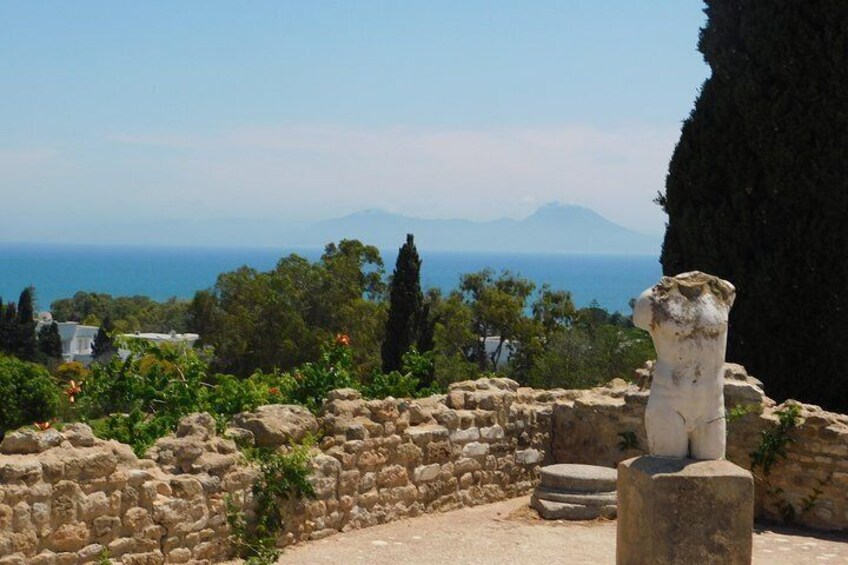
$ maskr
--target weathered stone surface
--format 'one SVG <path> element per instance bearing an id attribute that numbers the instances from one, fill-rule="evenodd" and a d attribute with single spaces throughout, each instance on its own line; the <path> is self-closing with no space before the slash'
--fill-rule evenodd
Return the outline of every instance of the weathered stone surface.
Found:
<path id="1" fill-rule="evenodd" d="M 576 493 L 553 490 L 542 487 L 538 487 L 534 492 L 534 496 L 540 500 L 586 506 L 615 506 L 617 503 L 617 491 L 592 493 Z"/>
<path id="2" fill-rule="evenodd" d="M 663 277 L 658 284 L 644 291 L 634 305 L 633 321 L 636 326 L 649 332 L 654 343 L 658 358 L 654 371 L 645 418 L 649 450 L 652 455 L 681 458 L 690 456 L 701 459 L 721 459 L 725 457 L 726 433 L 724 390 L 724 365 L 729 313 L 735 298 L 735 289 L 732 284 L 715 276 L 693 271 L 670 277 Z"/>
<path id="3" fill-rule="evenodd" d="M 750 473 L 727 461 L 721 460 L 700 461 L 685 459 L 660 458 L 645 456 L 624 461 L 619 466 L 618 492 L 617 563 L 623 565 L 651 563 L 656 565 L 690 563 L 750 564 L 752 552 L 752 533 L 754 513 L 753 479 Z"/>
<path id="4" fill-rule="evenodd" d="M 598 506 L 588 506 L 584 505 L 550 501 L 541 499 L 534 495 L 531 498 L 531 505 L 539 514 L 542 518 L 552 520 L 593 520 L 599 518 L 614 518 L 616 514 L 616 508 L 614 505 Z"/>
<path id="5" fill-rule="evenodd" d="M 0 453 L 7 454 L 32 454 L 39 453 L 48 449 L 59 445 L 64 438 L 61 434 L 54 429 L 49 429 L 43 432 L 30 429 L 21 429 L 6 433 L 0 445 Z"/>
<path id="6" fill-rule="evenodd" d="M 344 400 L 356 400 L 361 399 L 361 394 L 357 390 L 350 388 L 346 388 L 342 389 L 337 389 L 330 391 L 327 395 L 327 401 Z"/>
<path id="7" fill-rule="evenodd" d="M 292 405 L 268 405 L 259 407 L 256 411 L 237 414 L 233 420 L 234 425 L 248 430 L 252 432 L 257 446 L 264 447 L 277 447 L 300 441 L 308 434 L 315 434 L 318 429 L 318 421 L 305 407 Z"/>
<path id="8" fill-rule="evenodd" d="M 616 487 L 617 473 L 613 468 L 579 464 L 557 464 L 541 468 L 541 485 L 552 490 L 589 493 L 614 491 Z"/>

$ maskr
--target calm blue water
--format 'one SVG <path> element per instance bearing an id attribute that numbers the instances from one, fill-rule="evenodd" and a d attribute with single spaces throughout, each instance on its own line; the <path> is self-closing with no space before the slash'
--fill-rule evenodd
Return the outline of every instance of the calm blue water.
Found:
<path id="1" fill-rule="evenodd" d="M 159 301 L 171 297 L 190 298 L 194 292 L 212 286 L 218 274 L 245 265 L 261 270 L 271 269 L 279 258 L 294 252 L 314 260 L 320 256 L 321 249 L 184 248 L 29 244 L 0 244 L 0 297 L 7 301 L 16 298 L 23 287 L 34 285 L 39 309 L 47 309 L 53 300 L 73 295 L 78 289 L 115 295 L 147 295 Z M 546 282 L 555 288 L 571 291 L 577 306 L 586 306 L 594 299 L 610 311 L 629 312 L 628 301 L 657 281 L 661 270 L 656 256 L 604 256 L 423 252 L 422 282 L 425 287 L 439 287 L 446 291 L 456 287 L 460 274 L 488 267 L 498 270 L 508 269 L 540 284 Z M 383 250 L 383 258 L 389 272 L 394 266 L 397 250 Z"/>

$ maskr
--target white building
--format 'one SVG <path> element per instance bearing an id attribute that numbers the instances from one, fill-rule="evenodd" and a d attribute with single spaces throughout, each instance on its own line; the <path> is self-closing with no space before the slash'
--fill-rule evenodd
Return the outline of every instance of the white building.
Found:
<path id="1" fill-rule="evenodd" d="M 91 345 L 99 329 L 95 326 L 82 325 L 77 322 L 57 322 L 58 330 L 62 346 L 62 356 L 64 362 L 79 361 L 86 365 L 92 361 L 92 354 Z M 53 323 L 52 317 L 49 313 L 45 312 L 40 314 L 37 326 L 36 331 L 40 330 L 43 326 Z"/>
<path id="2" fill-rule="evenodd" d="M 189 348 L 193 347 L 195 342 L 199 339 L 199 335 L 194 333 L 186 333 L 180 334 L 173 331 L 169 333 L 142 333 L 138 332 L 129 334 L 121 334 L 121 337 L 129 339 L 140 339 L 152 342 L 157 344 L 162 343 L 182 344 Z"/>

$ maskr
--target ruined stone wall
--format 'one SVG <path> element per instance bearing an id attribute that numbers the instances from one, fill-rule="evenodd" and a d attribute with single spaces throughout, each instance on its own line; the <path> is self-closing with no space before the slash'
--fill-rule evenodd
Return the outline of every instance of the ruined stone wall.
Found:
<path id="1" fill-rule="evenodd" d="M 827 530 L 843 530 L 848 528 L 848 416 L 826 412 L 817 407 L 793 402 L 777 405 L 764 395 L 760 382 L 748 376 L 740 365 L 727 364 L 725 379 L 725 401 L 727 407 L 762 407 L 753 411 L 737 410 L 737 415 L 728 418 L 727 459 L 747 469 L 751 469 L 751 455 L 761 443 L 762 432 L 777 426 L 777 413 L 793 403 L 800 407 L 799 425 L 791 431 L 785 459 L 779 456 L 767 475 L 761 468 L 754 469 L 757 518 L 786 522 Z M 649 392 L 622 381 L 614 381 L 605 387 L 579 392 L 572 398 L 558 401 L 554 406 L 552 436 L 553 460 L 558 463 L 581 463 L 615 466 L 618 462 L 648 452 L 643 418 Z"/>
<path id="2" fill-rule="evenodd" d="M 236 417 L 228 434 L 264 447 L 276 447 L 315 432 L 320 438 L 312 462 L 316 499 L 288 502 L 286 528 L 280 542 L 287 544 L 407 517 L 494 501 L 529 493 L 543 463 L 550 461 L 551 413 L 557 394 L 520 388 L 509 379 L 485 379 L 453 385 L 450 394 L 419 400 L 362 400 L 354 390 L 333 391 L 319 420 L 298 406 L 270 406 Z M 112 561 L 130 564 L 205 563 L 220 561 L 231 555 L 225 499 L 229 497 L 250 513 L 251 489 L 259 473 L 246 462 L 233 441 L 216 435 L 214 419 L 203 413 L 184 418 L 176 435 L 159 440 L 141 460 L 124 444 L 97 440 L 85 424 L 68 425 L 62 430 L 11 432 L 0 445 L 0 564 L 70 565 L 96 561 L 105 549 Z"/>
<path id="3" fill-rule="evenodd" d="M 278 447 L 313 433 L 319 437 L 311 464 L 316 499 L 288 502 L 282 544 L 325 537 L 336 532 L 528 494 L 537 480 L 540 466 L 556 462 L 576 462 L 612 466 L 624 459 L 641 454 L 646 443 L 643 418 L 648 393 L 621 381 L 590 391 L 564 390 L 542 391 L 522 387 L 507 379 L 483 379 L 454 384 L 448 394 L 422 399 L 362 400 L 354 390 L 332 391 L 319 419 L 296 406 L 268 406 L 236 417 L 224 438 L 216 434 L 214 419 L 203 413 L 184 418 L 176 434 L 159 440 L 141 460 L 126 445 L 95 439 L 86 425 L 72 424 L 61 430 L 11 432 L 0 445 L 0 565 L 19 564 L 51 565 L 95 562 L 105 549 L 113 562 L 132 564 L 214 563 L 232 555 L 225 500 L 229 497 L 250 514 L 252 486 L 259 475 L 255 467 L 248 465 L 231 437 L 266 447 Z M 825 529 L 848 528 L 848 417 L 801 405 L 800 425 L 791 434 L 794 440 L 766 479 L 756 479 L 758 516 L 782 520 L 791 504 L 799 524 Z M 726 400 L 729 406 L 763 405 L 762 414 L 754 412 L 729 420 L 728 458 L 747 469 L 763 430 L 774 426 L 778 409 L 741 367 L 729 365 L 726 377 Z"/>

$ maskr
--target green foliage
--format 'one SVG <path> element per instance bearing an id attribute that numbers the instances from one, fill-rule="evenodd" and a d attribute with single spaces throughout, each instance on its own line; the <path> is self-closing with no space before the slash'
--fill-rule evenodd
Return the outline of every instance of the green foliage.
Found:
<path id="1" fill-rule="evenodd" d="M 240 556 L 245 559 L 248 565 L 270 565 L 276 562 L 279 556 L 277 545 L 277 537 L 285 525 L 285 502 L 305 497 L 315 497 L 313 485 L 309 481 L 310 441 L 305 444 L 293 447 L 286 452 L 274 451 L 266 449 L 254 449 L 247 452 L 248 458 L 259 466 L 260 476 L 254 485 L 252 490 L 256 507 L 256 524 L 248 524 L 244 514 L 238 508 L 231 499 L 227 500 L 227 519 L 231 529 L 231 538 Z"/>
<path id="2" fill-rule="evenodd" d="M 58 329 L 58 324 L 53 322 L 49 324 L 44 324 L 38 331 L 37 343 L 40 356 L 43 360 L 50 362 L 55 362 L 62 359 L 62 347 L 61 340 Z"/>
<path id="3" fill-rule="evenodd" d="M 587 388 L 604 384 L 613 378 L 632 379 L 634 370 L 656 356 L 648 333 L 635 328 L 624 328 L 608 324 L 597 326 L 575 325 L 553 335 L 547 343 L 545 350 L 531 370 L 528 380 L 530 386 L 545 388 Z"/>
<path id="4" fill-rule="evenodd" d="M 0 435 L 26 424 L 51 420 L 57 413 L 60 406 L 61 390 L 43 366 L 6 356 L 0 355 L 0 414 Z"/>
<path id="5" fill-rule="evenodd" d="M 100 360 L 106 360 L 107 357 L 115 353 L 115 347 L 112 335 L 114 330 L 114 326 L 111 315 L 107 314 L 103 319 L 92 343 L 91 350 L 93 358 Z"/>
<path id="6" fill-rule="evenodd" d="M 351 350 L 347 343 L 349 339 L 346 335 L 340 334 L 332 344 L 323 347 L 319 361 L 312 363 L 306 363 L 293 373 L 293 385 L 288 392 L 290 399 L 295 402 L 304 405 L 315 413 L 320 409 L 328 392 L 335 389 L 344 388 L 358 388 L 358 382 L 354 375 Z"/>
<path id="7" fill-rule="evenodd" d="M 213 290 L 196 293 L 189 310 L 190 329 L 200 334 L 202 343 L 216 348 L 216 369 L 245 377 L 256 371 L 289 370 L 319 357 L 322 344 L 340 332 L 351 336 L 351 354 L 360 375 L 366 375 L 379 366 L 379 351 L 385 324 L 384 286 L 382 280 L 383 264 L 377 249 L 354 240 L 344 240 L 337 244 L 329 244 L 320 260 L 314 263 L 294 254 L 282 259 L 272 271 L 261 272 L 245 267 L 220 275 Z"/>
<path id="8" fill-rule="evenodd" d="M 751 404 L 738 405 L 726 411 L 725 418 L 727 422 L 731 422 L 741 418 L 748 414 L 754 413 L 758 414 L 762 412 L 762 404 L 755 403 Z"/>
<path id="9" fill-rule="evenodd" d="M 750 454 L 752 472 L 758 467 L 762 468 L 763 476 L 768 476 L 772 467 L 778 460 L 786 457 L 786 449 L 790 443 L 794 441 L 790 432 L 797 426 L 800 413 L 800 406 L 793 404 L 787 406 L 782 410 L 776 412 L 778 419 L 778 425 L 763 431 L 761 435 L 761 440 L 755 451 Z"/>
<path id="10" fill-rule="evenodd" d="M 27 287 L 21 292 L 18 303 L 16 317 L 14 323 L 10 329 L 10 340 L 7 346 L 6 350 L 20 359 L 27 361 L 35 361 L 39 358 L 35 331 L 36 325 L 34 314 L 34 291 L 33 287 Z"/>
<path id="11" fill-rule="evenodd" d="M 169 344 L 156 345 L 143 340 L 130 339 L 120 344 L 131 352 L 125 360 L 116 355 L 104 364 L 94 363 L 77 404 L 80 417 L 91 422 L 93 430 L 101 437 L 117 440 L 131 445 L 136 453 L 141 454 L 158 438 L 176 429 L 179 419 L 193 412 L 200 412 L 206 410 L 209 384 L 205 381 L 208 367 L 208 360 L 202 352 Z"/>
<path id="12" fill-rule="evenodd" d="M 482 373 L 488 370 L 497 371 L 503 349 L 508 341 L 524 343 L 518 339 L 527 335 L 524 327 L 526 323 L 525 309 L 527 301 L 535 287 L 534 283 L 504 270 L 496 279 L 492 270 L 485 269 L 479 272 L 462 275 L 460 283 L 460 291 L 471 311 L 472 319 L 472 328 L 476 337 L 473 347 L 473 357 Z M 489 337 L 497 337 L 498 344 L 493 354 L 487 354 L 485 340 Z"/>
<path id="13" fill-rule="evenodd" d="M 391 280 L 388 313 L 384 338 L 381 349 L 383 373 L 388 373 L 401 369 L 402 355 L 418 342 L 422 324 L 427 322 L 422 318 L 424 300 L 420 284 L 420 273 L 421 263 L 412 234 L 408 234 L 406 243 L 400 248 L 395 268 Z"/>
<path id="14" fill-rule="evenodd" d="M 848 264 L 843 257 L 848 245 L 848 161 L 844 158 L 848 147 L 848 89 L 848 2 L 788 2 L 781 0 L 707 0 L 707 26 L 702 30 L 699 47 L 712 70 L 683 129 L 670 163 L 665 193 L 657 199 L 669 216 L 661 260 L 666 275 L 697 269 L 720 276 L 735 284 L 738 296 L 731 312 L 728 356 L 762 377 L 771 396 L 779 400 L 794 398 L 843 412 L 848 410 L 848 380 L 837 378 L 848 364 Z"/>
<path id="15" fill-rule="evenodd" d="M 113 297 L 108 294 L 79 291 L 70 298 L 58 299 L 51 304 L 51 312 L 55 320 L 64 321 L 75 321 L 90 325 L 105 325 L 107 317 L 114 325 L 114 331 L 118 333 L 145 332 L 154 332 L 167 333 L 171 331 L 186 332 L 186 315 L 189 304 L 185 301 L 171 298 L 163 302 L 157 302 L 145 296 Z M 113 331 L 106 328 L 107 333 Z"/>

